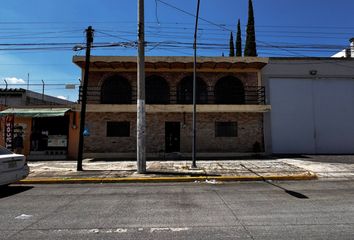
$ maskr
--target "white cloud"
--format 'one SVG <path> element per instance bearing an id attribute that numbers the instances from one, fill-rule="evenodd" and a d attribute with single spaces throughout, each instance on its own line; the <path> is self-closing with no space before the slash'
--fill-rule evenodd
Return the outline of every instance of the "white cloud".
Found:
<path id="1" fill-rule="evenodd" d="M 4 79 L 6 80 L 8 84 L 24 84 L 26 83 L 23 79 L 14 77 L 5 77 Z"/>
<path id="2" fill-rule="evenodd" d="M 67 100 L 67 97 L 63 96 L 55 96 L 60 99 Z"/>

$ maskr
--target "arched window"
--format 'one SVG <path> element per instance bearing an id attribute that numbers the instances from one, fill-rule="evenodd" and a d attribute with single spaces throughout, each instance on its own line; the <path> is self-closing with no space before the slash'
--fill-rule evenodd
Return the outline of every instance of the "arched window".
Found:
<path id="1" fill-rule="evenodd" d="M 165 79 L 159 76 L 151 76 L 146 79 L 146 86 L 145 84 L 146 92 L 146 103 L 149 104 L 165 104 L 169 103 L 169 86 Z"/>
<path id="2" fill-rule="evenodd" d="M 101 91 L 101 103 L 104 104 L 131 104 L 132 102 L 132 92 L 130 84 L 128 80 L 120 76 L 112 76 L 105 80 L 102 86 Z"/>
<path id="3" fill-rule="evenodd" d="M 193 77 L 184 77 L 180 82 L 177 88 L 177 103 L 182 104 L 189 104 L 193 103 Z M 197 77 L 196 86 L 196 103 L 200 104 L 207 103 L 208 97 L 207 85 L 205 83 L 202 79 L 198 78 Z"/>
<path id="4" fill-rule="evenodd" d="M 215 103 L 218 104 L 244 104 L 245 102 L 245 95 L 243 83 L 237 78 L 230 76 L 228 77 L 224 77 L 218 80 L 215 86 L 214 92 L 215 98 Z"/>

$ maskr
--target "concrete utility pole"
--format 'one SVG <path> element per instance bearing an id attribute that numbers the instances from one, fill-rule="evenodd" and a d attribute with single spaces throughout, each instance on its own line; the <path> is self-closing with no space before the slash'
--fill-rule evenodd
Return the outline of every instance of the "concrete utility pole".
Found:
<path id="1" fill-rule="evenodd" d="M 197 36 L 198 24 L 199 14 L 200 0 L 198 0 L 197 5 L 197 9 L 195 26 L 194 37 L 194 42 L 193 46 L 194 52 L 194 56 L 193 75 L 193 104 L 192 129 L 193 135 L 192 148 L 192 168 L 197 168 L 196 161 L 196 79 L 196 68 L 197 62 L 196 58 L 197 52 Z"/>
<path id="2" fill-rule="evenodd" d="M 42 82 L 42 103 L 44 100 L 44 96 L 45 84 L 43 80 L 41 80 Z"/>
<path id="3" fill-rule="evenodd" d="M 29 90 L 30 80 L 30 75 L 28 72 L 27 77 L 27 90 Z"/>
<path id="4" fill-rule="evenodd" d="M 6 79 L 4 79 L 5 85 L 6 83 L 5 92 L 5 99 L 4 104 L 6 107 L 7 103 L 7 96 L 8 84 Z"/>
<path id="5" fill-rule="evenodd" d="M 145 72 L 144 68 L 145 60 L 144 43 L 145 45 L 144 34 L 144 0 L 138 0 L 138 45 L 137 68 L 137 167 L 138 173 L 145 173 L 146 171 L 145 141 L 145 130 L 146 126 L 145 111 Z"/>
<path id="6" fill-rule="evenodd" d="M 80 129 L 78 153 L 77 166 L 77 171 L 83 171 L 82 164 L 83 156 L 83 152 L 84 138 L 83 134 L 85 126 L 86 105 L 87 101 L 87 89 L 89 73 L 90 59 L 90 52 L 93 41 L 93 33 L 94 31 L 90 25 L 86 30 L 86 50 L 85 63 L 84 80 L 82 86 L 81 110 L 80 115 Z"/>

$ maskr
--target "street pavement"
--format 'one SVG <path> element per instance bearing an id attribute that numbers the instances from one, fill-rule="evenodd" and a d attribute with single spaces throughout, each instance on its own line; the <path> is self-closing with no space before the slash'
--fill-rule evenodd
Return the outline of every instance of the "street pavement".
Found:
<path id="1" fill-rule="evenodd" d="M 195 240 L 236 239 L 264 240 L 279 239 L 309 239 L 314 240 L 333 239 L 350 240 L 354 239 L 354 181 L 260 181 L 256 182 L 232 182 L 216 184 L 209 182 L 177 183 L 133 183 L 111 184 L 63 184 L 13 185 L 0 192 L 0 240 L 33 239 L 145 239 L 163 240 L 168 239 L 191 239 Z"/>
<path id="2" fill-rule="evenodd" d="M 313 155 L 305 155 L 307 156 L 283 157 L 264 157 L 256 159 L 249 158 L 233 160 L 211 160 L 197 161 L 197 168 L 191 168 L 191 161 L 179 160 L 171 161 L 147 161 L 147 172 L 144 174 L 137 173 L 137 166 L 136 161 L 84 159 L 83 164 L 84 171 L 76 171 L 77 161 L 35 161 L 29 162 L 30 170 L 30 175 L 20 183 L 87 183 L 132 182 L 153 182 L 204 181 L 237 181 L 292 180 L 309 180 L 313 179 L 328 180 L 350 180 L 354 179 L 354 156 L 350 155 L 329 155 L 325 156 Z"/>

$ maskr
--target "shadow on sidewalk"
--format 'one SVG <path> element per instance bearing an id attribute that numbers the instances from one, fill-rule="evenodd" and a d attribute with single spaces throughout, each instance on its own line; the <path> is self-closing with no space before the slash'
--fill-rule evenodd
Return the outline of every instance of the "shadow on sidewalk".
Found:
<path id="1" fill-rule="evenodd" d="M 196 160 L 199 161 L 212 161 L 233 160 L 268 160 L 276 160 L 280 158 L 307 158 L 306 156 L 302 155 L 274 155 L 254 154 L 250 154 L 248 155 L 234 156 L 220 157 L 222 156 L 216 157 L 197 157 Z M 192 161 L 192 158 L 190 157 L 177 156 L 176 154 L 170 156 L 167 154 L 163 157 L 157 157 L 153 158 L 149 157 L 145 160 L 148 162 L 153 161 Z M 89 162 L 99 162 L 130 161 L 135 162 L 137 158 L 121 157 L 123 158 L 118 157 L 114 157 L 112 158 L 94 158 L 89 160 Z"/>
<path id="2" fill-rule="evenodd" d="M 145 174 L 148 175 L 171 176 L 182 176 L 203 177 L 216 177 L 223 176 L 220 174 L 209 173 L 201 172 L 185 172 L 169 170 L 151 170 L 147 169 Z M 86 176 L 99 175 L 105 174 L 114 175 L 120 175 L 125 176 L 132 175 L 138 171 L 135 169 L 125 169 L 127 170 L 121 169 L 112 169 L 106 170 L 92 169 L 84 169 L 81 171 L 72 172 L 75 174 L 73 175 L 88 175 Z"/>
<path id="3" fill-rule="evenodd" d="M 219 174 L 210 174 L 204 173 L 186 172 L 168 171 L 159 171 L 147 170 L 146 174 L 154 174 L 164 176 L 183 176 L 204 177 L 217 177 L 222 176 Z"/>

